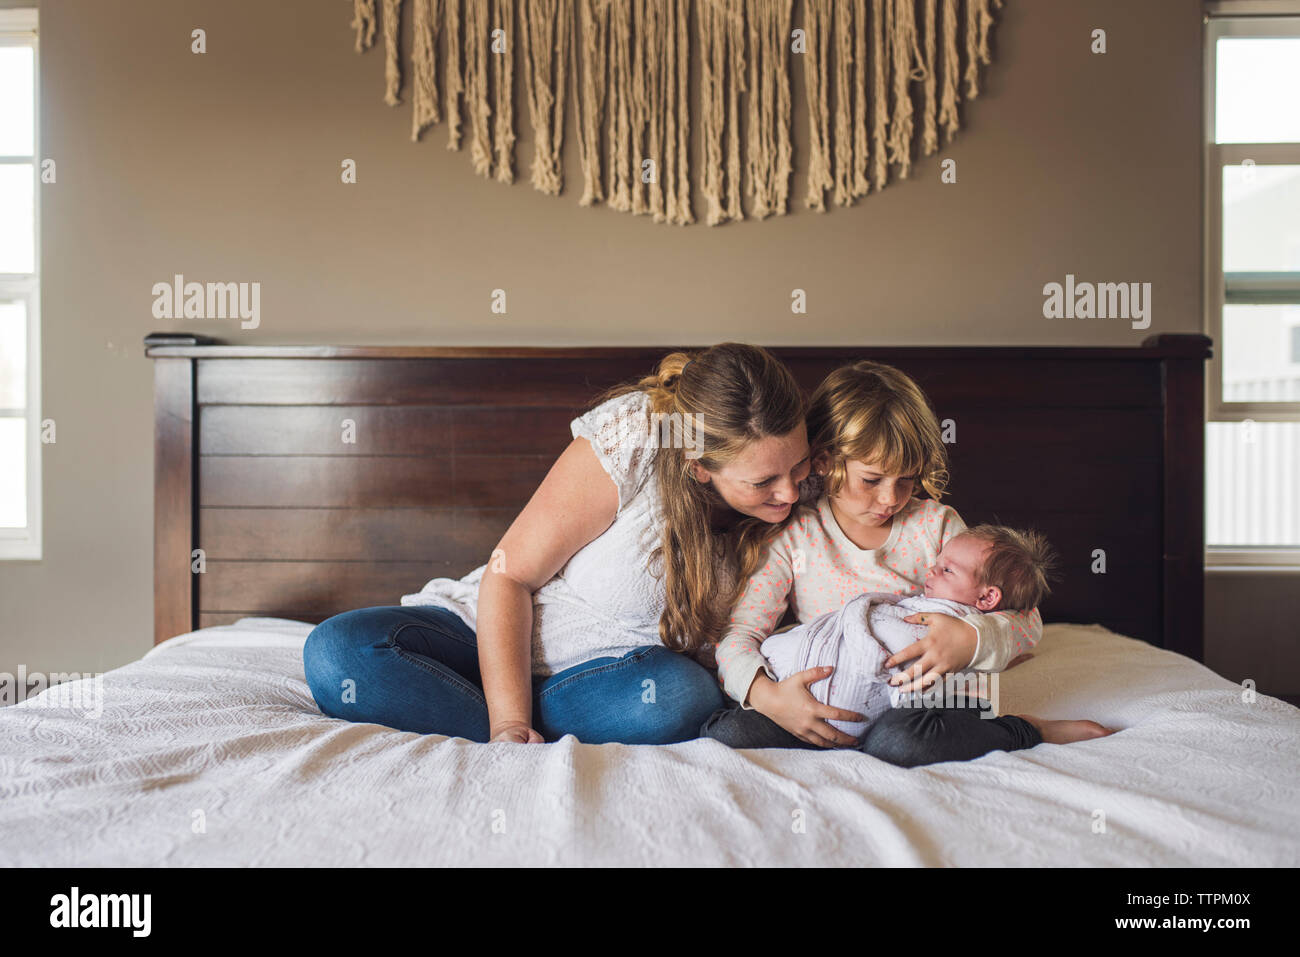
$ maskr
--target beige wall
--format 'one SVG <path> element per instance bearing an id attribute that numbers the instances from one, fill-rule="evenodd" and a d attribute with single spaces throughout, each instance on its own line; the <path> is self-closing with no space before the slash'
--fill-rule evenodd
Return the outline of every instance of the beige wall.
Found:
<path id="1" fill-rule="evenodd" d="M 996 58 L 980 98 L 965 108 L 965 131 L 940 154 L 957 160 L 958 184 L 940 184 L 938 156 L 922 159 L 910 179 L 824 216 L 803 210 L 804 109 L 796 110 L 795 210 L 788 217 L 716 227 L 662 227 L 643 217 L 578 207 L 573 129 L 564 143 L 570 186 L 562 198 L 544 196 L 526 185 L 531 142 L 520 102 L 515 185 L 474 177 L 466 152 L 447 151 L 445 124 L 410 143 L 410 108 L 382 105 L 382 50 L 354 53 L 348 4 L 315 0 L 132 0 L 126 3 L 42 0 L 41 33 L 43 155 L 58 162 L 58 183 L 43 189 L 44 414 L 58 422 L 58 443 L 44 452 L 45 556 L 41 562 L 0 564 L 0 670 L 106 670 L 139 656 L 151 643 L 152 371 L 139 342 L 148 331 L 170 327 L 258 343 L 669 344 L 741 339 L 766 344 L 1134 344 L 1148 333 L 1200 331 L 1200 6 L 1198 0 L 1009 0 L 995 34 Z M 260 281 L 262 327 L 242 332 L 235 321 L 162 322 L 151 317 L 151 285 L 176 273 L 201 281 Z M 1084 279 L 1153 283 L 1153 325 L 1146 333 L 1115 321 L 1042 319 L 1042 285 L 1071 272 Z M 791 317 L 788 297 L 795 286 L 808 292 L 807 319 Z M 1109 53 L 1091 55 L 1087 35 L 1096 26 L 1108 30 Z M 500 286 L 509 294 L 507 317 L 489 312 L 489 293 Z M 339 184 L 340 161 L 357 161 L 359 184 Z M 208 53 L 189 53 L 191 29 L 207 31 Z"/>

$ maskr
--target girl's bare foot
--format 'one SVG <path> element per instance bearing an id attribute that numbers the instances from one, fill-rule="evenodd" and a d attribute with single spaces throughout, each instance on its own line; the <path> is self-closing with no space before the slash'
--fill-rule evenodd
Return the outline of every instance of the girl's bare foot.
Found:
<path id="1" fill-rule="evenodd" d="M 1018 715 L 1039 730 L 1045 743 L 1066 744 L 1111 735 L 1114 731 L 1096 722 L 1088 720 L 1045 720 L 1032 715 Z"/>

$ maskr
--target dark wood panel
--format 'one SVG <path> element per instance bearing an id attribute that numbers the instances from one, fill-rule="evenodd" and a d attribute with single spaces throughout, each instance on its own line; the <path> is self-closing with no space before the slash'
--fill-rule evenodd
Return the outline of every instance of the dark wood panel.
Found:
<path id="1" fill-rule="evenodd" d="M 307 359 L 233 359 L 201 364 L 197 384 L 199 404 L 461 405 L 526 405 L 536 407 L 581 408 L 610 384 L 650 374 L 663 354 L 649 354 L 642 357 L 612 357 L 594 363 L 549 357 L 485 360 L 465 358 L 393 359 L 341 359 L 324 362 Z"/>
<path id="2" fill-rule="evenodd" d="M 1159 496 L 1161 473 L 1157 462 L 1130 462 L 1120 469 L 1114 463 L 1090 460 L 1076 462 L 1049 458 L 1029 459 L 1023 466 L 1023 471 L 1010 471 L 1010 463 L 962 455 L 951 462 L 949 487 L 952 493 L 943 500 L 958 510 L 968 522 L 967 511 L 994 513 L 1028 510 L 1043 514 L 1055 512 L 1087 513 L 1122 522 L 1124 516 L 1151 507 L 1152 495 Z"/>
<path id="3" fill-rule="evenodd" d="M 1196 359 L 1171 359 L 1162 365 L 1163 386 L 1166 396 L 1164 430 L 1165 467 L 1162 502 L 1165 527 L 1164 552 L 1164 588 L 1166 600 L 1164 625 L 1165 647 L 1201 661 L 1204 655 L 1205 456 L 1204 389 L 1204 363 Z"/>
<path id="4" fill-rule="evenodd" d="M 1090 550 L 1095 547 L 1107 547 L 1101 540 L 1103 536 L 1114 546 L 1132 549 L 1130 560 L 1149 560 L 1151 556 L 1148 551 L 1151 542 L 1159 539 L 1161 534 L 1161 517 L 1153 513 L 1117 514 L 1099 519 L 1096 514 L 1088 512 L 1070 512 L 1044 513 L 1022 507 L 997 511 L 975 506 L 961 512 L 962 519 L 970 526 L 985 522 L 1020 528 L 1035 528 L 1049 537 L 1053 546 L 1059 550 L 1076 545 L 1086 546 Z"/>
<path id="5" fill-rule="evenodd" d="M 199 612 L 241 611 L 246 613 L 308 620 L 307 616 L 326 617 L 352 608 L 400 604 L 401 595 L 419 591 L 428 580 L 437 577 L 461 577 L 477 565 L 460 566 L 450 563 L 418 562 L 367 563 L 363 562 L 239 562 L 210 562 L 200 580 Z"/>
<path id="6" fill-rule="evenodd" d="M 539 455 L 558 456 L 572 439 L 569 424 L 581 409 L 515 408 L 378 407 L 354 406 L 209 406 L 200 408 L 198 428 L 201 454 L 426 455 L 459 453 Z M 355 442 L 344 443 L 344 420 L 353 420 Z"/>
<path id="7" fill-rule="evenodd" d="M 199 467 L 204 506 L 221 507 L 415 507 L 444 506 L 522 509 L 554 462 L 553 456 L 457 454 L 419 457 L 377 456 L 200 456 Z"/>
<path id="8" fill-rule="evenodd" d="M 448 460 L 392 457 L 202 457 L 201 478 L 205 507 L 216 510 L 250 508 L 260 517 L 249 525 L 255 535 L 257 524 L 280 509 L 386 508 L 466 512 L 493 510 L 512 516 L 522 508 L 550 467 L 551 459 L 536 457 L 527 460 L 493 457 Z M 944 497 L 971 524 L 980 519 L 1007 524 L 1007 515 L 1030 514 L 1040 521 L 1057 516 L 1086 515 L 1090 528 L 1127 530 L 1138 515 L 1159 522 L 1140 508 L 1160 482 L 1156 463 L 1126 463 L 1122 471 L 1105 462 L 1044 462 L 1032 472 L 1008 474 L 1004 467 L 978 459 L 971 463 L 955 462 L 951 488 L 959 490 Z M 211 526 L 205 526 L 204 545 L 212 547 Z M 1153 539 L 1160 535 L 1157 523 L 1150 532 Z M 1095 494 L 1096 488 L 1110 489 L 1103 497 Z"/>
<path id="9" fill-rule="evenodd" d="M 1155 615 L 1143 618 L 1119 618 L 1101 621 L 1096 616 L 1057 621 L 1048 623 L 1069 623 L 1090 625 L 1094 624 L 1101 625 L 1120 635 L 1148 642 L 1160 646 L 1160 617 Z"/>
<path id="10" fill-rule="evenodd" d="M 408 561 L 442 561 L 473 566 L 484 564 L 517 513 L 512 510 L 386 509 L 265 509 L 201 508 L 199 542 L 210 562 L 230 559 L 393 562 Z"/>
<path id="11" fill-rule="evenodd" d="M 863 350 L 827 359 L 787 359 L 787 363 L 804 389 L 811 391 L 835 368 L 862 358 L 887 362 L 910 375 L 925 390 L 936 409 L 949 408 L 975 409 L 1058 408 L 1160 408 L 1162 401 L 1159 379 L 1124 361 L 1055 359 L 1027 362 L 1022 359 L 938 359 L 919 357 L 891 361 L 883 356 L 888 350 Z"/>
<path id="12" fill-rule="evenodd" d="M 954 457 L 969 453 L 985 455 L 992 450 L 1006 453 L 1002 460 L 1010 472 L 1016 469 L 1019 457 L 1049 452 L 1070 459 L 1108 461 L 1160 461 L 1162 454 L 1163 417 L 1159 409 L 1144 410 L 1101 408 L 1079 409 L 1024 408 L 992 410 L 960 405 L 949 413 L 942 406 L 935 410 L 941 422 L 950 419 L 957 442 L 948 446 L 949 455 Z M 998 455 L 988 456 L 990 463 L 998 461 Z"/>
<path id="13" fill-rule="evenodd" d="M 1140 619 L 1147 626 L 1142 637 L 1158 634 L 1162 610 L 1161 593 L 1163 571 L 1158 563 L 1140 562 L 1121 563 L 1114 560 L 1119 550 L 1107 549 L 1107 574 L 1091 574 L 1086 565 L 1066 569 L 1066 579 L 1054 586 L 1053 592 L 1040 608 L 1045 621 L 1099 622 L 1115 629 L 1114 621 Z"/>
<path id="14" fill-rule="evenodd" d="M 460 358 L 338 359 L 324 362 L 314 359 L 228 359 L 201 364 L 197 384 L 199 404 L 460 405 L 523 405 L 580 408 L 608 386 L 649 374 L 665 351 L 608 357 L 593 361 L 549 357 L 480 359 Z M 891 358 L 901 350 L 884 348 L 836 349 L 807 358 L 778 347 L 770 351 L 784 359 L 804 388 L 811 391 L 833 368 L 862 359 L 890 362 L 917 379 L 937 405 L 953 399 L 995 407 L 1015 407 L 1018 396 L 1039 395 L 1043 407 L 1159 407 L 1161 400 L 1159 385 L 1136 375 L 1127 360 L 1045 358 L 1033 363 L 1013 356 L 945 359 L 919 355 Z"/>
<path id="15" fill-rule="evenodd" d="M 373 574 L 386 581 L 385 567 L 426 559 L 419 566 L 449 565 L 466 571 L 486 561 L 513 514 L 498 512 L 477 515 L 413 510 L 202 509 L 201 542 L 214 570 L 254 562 L 276 577 L 286 560 L 302 559 L 291 564 L 327 568 L 345 560 L 348 567 L 377 566 Z M 1150 558 L 1159 543 L 1157 521 L 1117 522 L 1099 528 L 1093 516 L 1066 515 L 1029 517 L 1015 514 L 1001 516 L 1003 523 L 1018 527 L 1036 527 L 1046 535 L 1061 556 L 1061 578 L 1042 610 L 1047 620 L 1101 622 L 1113 628 L 1118 617 L 1142 619 L 1147 628 L 1158 627 L 1163 566 Z M 205 577 L 202 600 L 205 608 L 214 600 L 211 572 Z M 1105 573 L 1093 572 L 1094 549 L 1105 550 Z M 973 513 L 972 524 L 992 516 Z M 242 560 L 234 563 L 223 561 L 228 555 Z M 247 608 L 264 609 L 263 604 L 249 604 Z"/>
<path id="16" fill-rule="evenodd" d="M 204 454 L 428 455 L 445 453 L 558 455 L 571 438 L 569 423 L 581 410 L 465 407 L 269 406 L 216 406 L 200 408 L 200 451 Z M 982 455 L 991 445 L 1010 453 L 1024 449 L 1075 449 L 1080 458 L 1107 460 L 1146 459 L 1159 460 L 1162 454 L 1163 418 L 1160 410 L 1060 409 L 1043 408 L 992 410 L 963 406 L 956 409 L 937 408 L 939 418 L 953 420 L 957 443 L 948 447 L 951 456 L 977 445 Z M 355 421 L 355 443 L 343 443 L 343 421 Z"/>
<path id="17" fill-rule="evenodd" d="M 985 522 L 1020 528 L 1035 528 L 1047 537 L 1060 558 L 1059 577 L 1041 611 L 1046 621 L 1097 622 L 1118 631 L 1120 622 L 1141 624 L 1141 634 L 1123 632 L 1143 639 L 1159 633 L 1162 604 L 1162 564 L 1151 557 L 1161 546 L 1161 518 L 1151 513 L 1130 515 L 1118 513 L 1102 521 L 1095 515 L 1009 511 L 996 514 L 978 508 L 962 513 L 969 526 Z M 1094 549 L 1104 551 L 1105 572 L 1094 572 Z"/>

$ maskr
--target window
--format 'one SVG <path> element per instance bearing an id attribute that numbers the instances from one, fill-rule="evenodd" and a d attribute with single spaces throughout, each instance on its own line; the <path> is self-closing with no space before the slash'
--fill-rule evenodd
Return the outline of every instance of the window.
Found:
<path id="1" fill-rule="evenodd" d="M 1206 288 L 1207 328 L 1216 345 L 1210 371 L 1207 432 L 1206 529 L 1211 564 L 1300 565 L 1300 106 L 1300 2 L 1291 0 L 1210 3 L 1206 31 Z"/>
<path id="2" fill-rule="evenodd" d="M 0 9 L 0 559 L 39 559 L 41 555 L 41 459 L 39 297 L 39 188 L 37 11 L 32 9 Z"/>

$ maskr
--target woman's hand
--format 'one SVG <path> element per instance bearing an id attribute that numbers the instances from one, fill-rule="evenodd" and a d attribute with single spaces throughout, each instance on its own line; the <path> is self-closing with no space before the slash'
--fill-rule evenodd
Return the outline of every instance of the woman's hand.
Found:
<path id="1" fill-rule="evenodd" d="M 886 659 L 885 666 L 892 667 L 919 658 L 915 663 L 890 679 L 890 684 L 904 692 L 926 689 L 945 674 L 966 668 L 973 658 L 978 642 L 978 635 L 974 626 L 952 616 L 940 613 L 919 613 L 904 618 L 905 622 L 929 626 L 926 636 Z"/>
<path id="2" fill-rule="evenodd" d="M 493 728 L 491 732 L 490 743 L 503 742 L 522 743 L 526 744 L 545 743 L 543 737 L 535 730 L 525 723 L 519 722 L 512 722 L 497 728 Z"/>
<path id="3" fill-rule="evenodd" d="M 858 743 L 857 739 L 831 726 L 826 719 L 830 718 L 845 721 L 863 721 L 864 715 L 823 704 L 816 699 L 809 690 L 810 685 L 829 676 L 834 669 L 828 666 L 809 669 L 793 674 L 779 682 L 772 681 L 763 671 L 759 671 L 750 689 L 748 699 L 751 706 L 803 741 L 822 747 L 852 746 Z"/>

